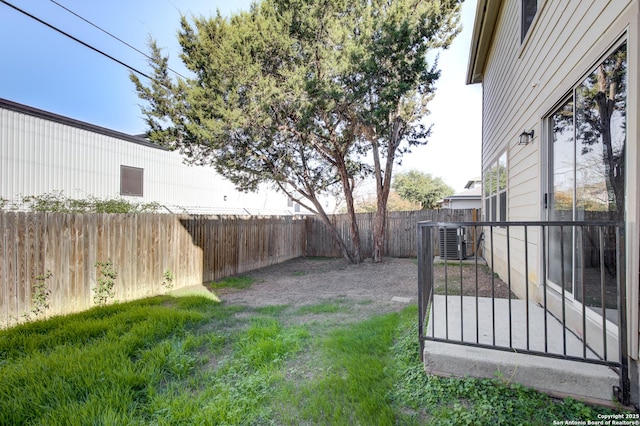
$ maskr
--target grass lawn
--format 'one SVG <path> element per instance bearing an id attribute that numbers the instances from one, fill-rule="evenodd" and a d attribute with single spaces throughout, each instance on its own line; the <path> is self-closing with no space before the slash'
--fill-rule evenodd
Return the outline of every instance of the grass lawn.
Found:
<path id="1" fill-rule="evenodd" d="M 414 305 L 399 313 L 380 315 L 353 324 L 325 320 L 326 316 L 351 308 L 345 300 L 301 308 L 286 305 L 255 309 L 226 305 L 202 296 L 161 297 L 98 308 L 79 314 L 28 323 L 0 332 L 0 425 L 147 425 L 245 425 L 258 424 L 295 425 L 436 425 L 553 424 L 554 420 L 597 420 L 597 414 L 612 412 L 573 401 L 558 401 L 523 387 L 504 384 L 497 380 L 449 379 L 425 376 L 420 361 L 416 327 L 417 309 Z"/>

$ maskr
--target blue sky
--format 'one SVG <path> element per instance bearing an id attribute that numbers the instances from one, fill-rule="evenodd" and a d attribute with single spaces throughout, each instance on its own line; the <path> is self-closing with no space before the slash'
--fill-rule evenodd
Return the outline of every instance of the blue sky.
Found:
<path id="1" fill-rule="evenodd" d="M 76 119 L 131 134 L 144 133 L 145 126 L 138 106 L 140 102 L 129 79 L 129 70 L 5 5 L 0 3 L 0 55 L 3 59 L 0 69 L 0 97 Z M 480 174 L 481 108 L 481 89 L 479 85 L 465 86 L 465 79 L 471 33 L 476 0 L 467 0 L 463 7 L 463 31 L 448 51 L 441 52 L 439 64 L 442 71 L 436 96 L 430 106 L 431 114 L 425 120 L 435 125 L 428 145 L 415 150 L 404 159 L 401 171 L 415 169 L 441 177 L 456 190 L 461 190 L 468 180 Z M 107 2 L 79 0 L 55 0 L 60 4 L 146 53 L 148 36 L 154 37 L 170 56 L 170 66 L 180 72 L 185 71 L 179 59 L 179 46 L 176 38 L 180 14 L 212 16 L 218 8 L 224 16 L 249 8 L 251 0 L 114 0 Z M 69 13 L 50 0 L 7 0 L 7 1 L 141 71 L 149 72 L 145 57 Z"/>

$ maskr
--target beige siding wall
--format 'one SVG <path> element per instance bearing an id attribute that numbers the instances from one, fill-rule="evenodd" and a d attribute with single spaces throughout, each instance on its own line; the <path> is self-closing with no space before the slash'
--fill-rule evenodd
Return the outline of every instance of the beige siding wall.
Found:
<path id="1" fill-rule="evenodd" d="M 507 219 L 511 221 L 547 219 L 541 203 L 544 195 L 548 139 L 544 119 L 622 37 L 628 41 L 627 164 L 627 206 L 627 291 L 629 296 L 630 352 L 636 358 L 638 353 L 638 290 L 640 211 L 638 204 L 640 152 L 638 148 L 638 128 L 639 116 L 638 99 L 640 74 L 638 63 L 638 0 L 601 1 L 597 0 L 538 0 L 539 8 L 535 19 L 524 42 L 520 42 L 520 1 L 503 1 L 483 77 L 483 170 L 505 150 L 508 156 L 508 206 Z M 534 143 L 527 146 L 517 146 L 518 135 L 523 131 L 535 130 Z M 540 270 L 529 273 L 530 285 L 540 284 Z M 540 257 L 540 245 L 536 243 L 529 251 L 530 255 Z M 514 280 L 520 294 L 524 288 L 524 276 Z M 496 235 L 495 246 L 504 244 L 504 239 Z M 496 265 L 498 272 L 505 273 L 506 265 Z M 514 265 L 514 270 L 519 270 L 519 265 Z"/>
<path id="2" fill-rule="evenodd" d="M 558 2 L 547 0 L 539 2 L 541 7 L 524 43 L 520 44 L 520 2 L 507 1 L 503 4 L 483 80 L 484 95 L 483 106 L 483 163 L 485 167 L 503 151 L 508 153 L 509 174 L 508 179 L 508 220 L 534 220 L 545 219 L 541 205 L 545 158 L 545 144 L 549 141 L 543 134 L 543 119 L 553 108 L 593 66 L 635 19 L 630 4 L 636 2 L 618 1 L 612 2 L 573 0 Z M 535 130 L 534 144 L 526 146 L 517 146 L 517 139 L 522 130 Z M 629 50 L 633 52 L 633 41 Z"/>

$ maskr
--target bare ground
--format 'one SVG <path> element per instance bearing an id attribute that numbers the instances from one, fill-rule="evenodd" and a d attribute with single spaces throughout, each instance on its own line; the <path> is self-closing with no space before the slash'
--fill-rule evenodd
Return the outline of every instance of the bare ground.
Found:
<path id="1" fill-rule="evenodd" d="M 361 318 L 376 314 L 401 310 L 409 304 L 417 304 L 418 285 L 417 281 L 418 269 L 416 259 L 385 258 L 382 263 L 373 263 L 369 260 L 357 265 L 351 264 L 343 259 L 311 258 L 298 258 L 279 264 L 264 268 L 245 274 L 256 281 L 247 289 L 224 288 L 215 291 L 222 301 L 229 304 L 237 304 L 255 308 L 282 305 L 299 307 L 330 302 L 338 305 L 343 302 L 351 307 L 349 317 Z M 485 267 L 480 267 L 478 275 L 478 295 L 483 296 L 492 296 L 492 286 L 496 297 L 507 297 L 508 293 L 506 285 L 496 276 L 492 280 L 490 271 Z M 476 290 L 475 265 L 464 265 L 462 273 L 463 294 L 474 295 Z M 460 294 L 460 266 L 447 265 L 446 270 L 449 294 Z M 436 265 L 434 276 L 436 293 L 444 294 L 445 265 Z"/>

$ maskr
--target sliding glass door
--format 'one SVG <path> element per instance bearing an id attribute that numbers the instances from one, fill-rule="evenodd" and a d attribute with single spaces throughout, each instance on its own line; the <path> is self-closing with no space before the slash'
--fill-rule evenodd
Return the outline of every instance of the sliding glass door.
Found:
<path id="1" fill-rule="evenodd" d="M 627 75 L 626 43 L 623 43 L 595 67 L 548 119 L 550 134 L 548 188 L 547 200 L 548 216 L 549 221 L 583 221 L 624 220 L 625 191 L 624 172 L 625 167 Z M 553 227 L 549 229 L 548 244 L 548 281 L 578 302 L 599 310 L 604 303 L 606 308 L 615 309 L 616 282 L 615 235 L 603 234 L 592 228 L 575 228 L 567 226 L 560 228 Z M 604 301 L 601 283 L 604 275 Z"/>

